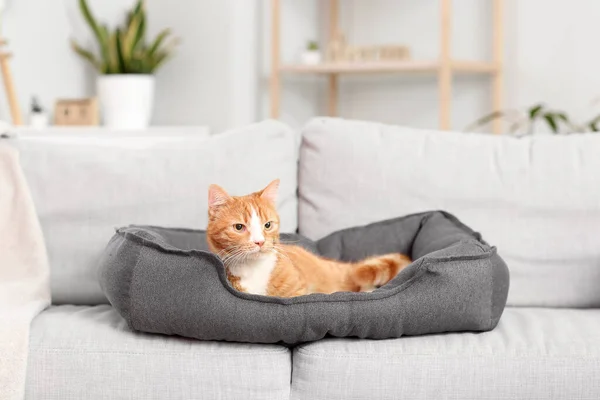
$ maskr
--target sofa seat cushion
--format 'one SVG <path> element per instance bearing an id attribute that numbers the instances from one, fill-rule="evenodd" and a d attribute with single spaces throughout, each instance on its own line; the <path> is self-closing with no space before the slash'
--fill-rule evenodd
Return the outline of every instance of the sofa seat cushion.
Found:
<path id="1" fill-rule="evenodd" d="M 275 345 L 257 345 L 217 342 L 205 342 L 174 337 L 134 333 L 130 331 L 125 322 L 111 307 L 106 305 L 92 307 L 64 305 L 52 307 L 39 315 L 32 323 L 31 331 L 26 394 L 27 399 L 142 399 L 289 399 L 291 368 L 291 354 L 287 348 Z"/>
<path id="2" fill-rule="evenodd" d="M 292 399 L 299 399 L 409 399 L 591 399 L 600 399 L 600 310 L 507 308 L 495 331 L 481 333 L 443 334 L 376 341 L 340 339 L 331 339 L 296 347 L 293 358 Z"/>

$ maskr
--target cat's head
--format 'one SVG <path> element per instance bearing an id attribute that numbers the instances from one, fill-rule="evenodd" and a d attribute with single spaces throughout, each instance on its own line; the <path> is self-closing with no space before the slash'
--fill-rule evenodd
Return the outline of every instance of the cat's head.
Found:
<path id="1" fill-rule="evenodd" d="M 262 190 L 245 196 L 231 196 L 222 188 L 216 185 L 210 185 L 208 196 L 208 215 L 207 242 L 212 252 L 220 256 L 226 264 L 257 258 L 262 255 L 276 251 L 276 246 L 279 242 L 279 216 L 276 210 L 276 203 L 279 184 L 278 178 Z"/>

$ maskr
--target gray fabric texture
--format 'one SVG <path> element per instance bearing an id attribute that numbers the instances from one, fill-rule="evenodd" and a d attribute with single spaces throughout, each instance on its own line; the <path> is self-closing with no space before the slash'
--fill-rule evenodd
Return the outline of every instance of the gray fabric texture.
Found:
<path id="1" fill-rule="evenodd" d="M 571 399 L 600 400 L 600 309 L 581 310 L 507 307 L 496 329 L 491 332 L 429 335 L 385 340 L 328 339 L 301 345 L 293 350 L 292 400 L 312 399 L 327 400 L 371 399 L 388 400 L 404 399 L 417 400 L 441 399 L 448 400 Z"/>
<path id="2" fill-rule="evenodd" d="M 508 269 L 493 247 L 450 214 L 437 211 L 411 215 L 334 233 L 313 245 L 310 241 L 291 235 L 282 236 L 282 241 L 299 240 L 308 248 L 327 257 L 351 261 L 374 255 L 395 252 L 410 254 L 415 261 L 385 286 L 371 293 L 354 293 L 314 294 L 288 299 L 262 296 L 238 292 L 228 282 L 223 265 L 219 258 L 207 251 L 205 233 L 201 231 L 134 226 L 119 229 L 107 246 L 100 265 L 100 283 L 108 299 L 133 329 L 146 332 L 185 336 L 205 340 L 222 340 L 243 342 L 296 344 L 321 339 L 326 336 L 382 339 L 411 335 L 457 331 L 486 331 L 495 328 L 504 308 L 509 285 Z"/>
<path id="3" fill-rule="evenodd" d="M 51 307 L 35 318 L 31 326 L 30 349 L 27 369 L 26 400 L 107 400 L 130 399 L 156 400 L 179 399 L 261 400 L 266 399 L 290 399 L 291 351 L 284 346 L 237 343 L 208 342 L 133 332 L 110 305 L 90 306 L 63 305 Z"/>

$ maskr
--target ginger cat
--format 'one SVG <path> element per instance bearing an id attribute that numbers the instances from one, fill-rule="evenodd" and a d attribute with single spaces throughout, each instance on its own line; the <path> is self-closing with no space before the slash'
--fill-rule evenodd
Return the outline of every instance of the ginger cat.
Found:
<path id="1" fill-rule="evenodd" d="M 261 191 L 239 197 L 230 196 L 219 186 L 211 185 L 209 189 L 209 220 L 207 230 L 207 240 L 211 251 L 220 256 L 227 270 L 227 276 L 233 287 L 242 292 L 281 297 L 291 297 L 315 293 L 331 293 L 345 291 L 370 291 L 394 278 L 399 271 L 411 262 L 410 258 L 401 254 L 391 254 L 373 257 L 354 263 L 345 263 L 320 257 L 298 246 L 279 243 L 279 218 L 276 208 L 276 204 L 279 180 L 275 180 Z"/>

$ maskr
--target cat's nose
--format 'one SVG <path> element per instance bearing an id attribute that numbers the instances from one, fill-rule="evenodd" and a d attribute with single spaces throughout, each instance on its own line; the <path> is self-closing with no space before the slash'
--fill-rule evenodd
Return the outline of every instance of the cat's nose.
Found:
<path id="1" fill-rule="evenodd" d="M 254 243 L 260 247 L 262 247 L 264 243 L 264 240 L 257 240 L 259 241 L 254 241 Z"/>

